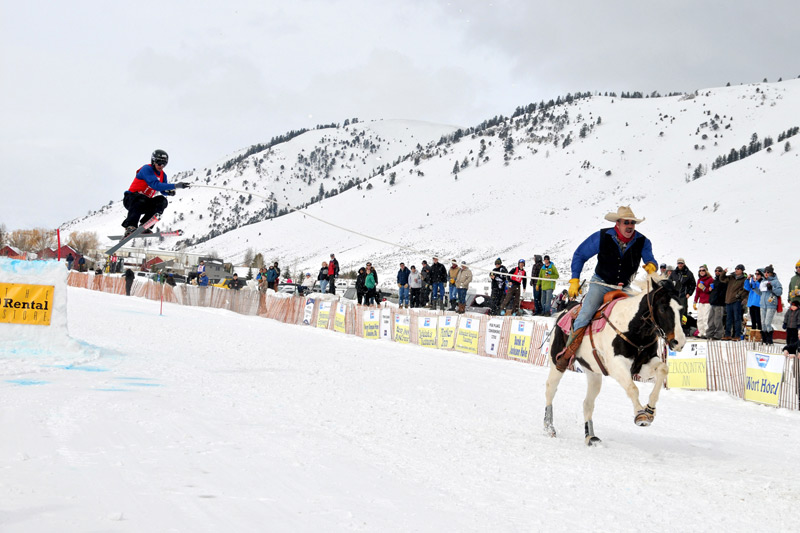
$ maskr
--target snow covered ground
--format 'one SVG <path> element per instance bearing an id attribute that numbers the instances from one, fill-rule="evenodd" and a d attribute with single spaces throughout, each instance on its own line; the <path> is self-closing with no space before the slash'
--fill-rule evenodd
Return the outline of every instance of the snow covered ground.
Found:
<path id="1" fill-rule="evenodd" d="M 160 317 L 158 302 L 69 288 L 70 334 L 87 348 L 74 365 L 44 366 L 26 373 L 4 373 L 0 381 L 0 528 L 4 533 L 24 531 L 570 531 L 750 531 L 797 530 L 800 481 L 794 450 L 800 440 L 800 413 L 749 404 L 721 393 L 664 391 L 653 427 L 635 427 L 631 405 L 619 386 L 607 378 L 595 412 L 595 429 L 605 446 L 593 450 L 583 445 L 582 403 L 585 381 L 578 373 L 565 376 L 555 403 L 556 440 L 541 433 L 546 368 L 360 338 L 216 310 L 166 305 Z"/>

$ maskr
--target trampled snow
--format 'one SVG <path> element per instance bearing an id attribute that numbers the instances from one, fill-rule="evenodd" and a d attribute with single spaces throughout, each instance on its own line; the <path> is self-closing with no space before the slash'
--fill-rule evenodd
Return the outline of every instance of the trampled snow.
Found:
<path id="1" fill-rule="evenodd" d="M 360 338 L 223 311 L 166 304 L 160 317 L 158 302 L 72 288 L 68 289 L 69 334 L 101 355 L 87 364 L 44 365 L 29 373 L 3 376 L 0 382 L 0 422 L 0 531 L 42 531 L 600 531 L 765 531 L 796 530 L 800 484 L 794 451 L 800 439 L 800 414 L 747 403 L 723 393 L 663 391 L 654 424 L 646 429 L 634 425 L 632 407 L 620 386 L 607 377 L 594 414 L 595 429 L 605 446 L 593 450 L 583 445 L 582 402 L 586 379 L 577 373 L 564 376 L 555 403 L 556 439 L 542 435 L 545 369 L 518 363 Z"/>

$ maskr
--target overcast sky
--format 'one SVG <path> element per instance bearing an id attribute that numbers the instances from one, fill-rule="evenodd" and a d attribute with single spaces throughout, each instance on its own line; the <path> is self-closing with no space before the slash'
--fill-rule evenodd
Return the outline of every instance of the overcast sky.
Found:
<path id="1" fill-rule="evenodd" d="M 121 198 L 137 170 L 157 147 L 169 151 L 168 173 L 206 166 L 231 152 L 291 130 L 351 118 L 406 118 L 469 127 L 495 115 L 512 113 L 517 106 L 577 91 L 690 91 L 701 88 L 800 76 L 799 1 L 793 0 L 770 2 L 672 0 L 668 2 L 605 0 L 534 1 L 454 1 L 266 0 L 113 2 L 96 0 L 67 2 L 0 0 L 0 220 L 8 229 L 55 226 Z"/>

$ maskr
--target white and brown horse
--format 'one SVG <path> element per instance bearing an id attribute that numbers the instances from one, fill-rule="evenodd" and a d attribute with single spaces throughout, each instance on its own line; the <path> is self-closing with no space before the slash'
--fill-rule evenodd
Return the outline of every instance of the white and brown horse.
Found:
<path id="1" fill-rule="evenodd" d="M 576 354 L 576 358 L 588 376 L 587 393 L 583 404 L 586 444 L 590 446 L 600 441 L 594 434 L 592 418 L 595 401 L 601 389 L 603 374 L 611 376 L 620 383 L 627 393 L 633 405 L 635 423 L 640 426 L 648 426 L 654 420 L 656 404 L 668 373 L 668 367 L 660 356 L 658 339 L 662 338 L 673 350 L 680 350 L 687 341 L 681 326 L 681 309 L 676 288 L 671 282 L 658 276 L 651 276 L 645 281 L 642 293 L 618 301 L 607 317 L 608 321 L 604 329 L 594 334 L 590 341 L 588 330 Z M 556 325 L 550 349 L 550 372 L 546 385 L 545 432 L 554 437 L 556 433 L 553 424 L 553 400 L 563 373 L 556 368 L 555 358 L 565 345 L 567 335 Z M 655 382 L 646 407 L 639 402 L 639 391 L 632 377 L 637 374 L 644 379 L 655 377 Z"/>

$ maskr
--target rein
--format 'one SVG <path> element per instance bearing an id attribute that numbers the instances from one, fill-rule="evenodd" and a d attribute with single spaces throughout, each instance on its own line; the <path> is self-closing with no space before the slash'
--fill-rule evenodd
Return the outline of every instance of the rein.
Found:
<path id="1" fill-rule="evenodd" d="M 656 343 L 660 337 L 666 341 L 670 340 L 670 336 L 674 337 L 674 333 L 666 334 L 660 326 L 655 321 L 652 304 L 653 299 L 655 294 L 663 288 L 660 286 L 654 291 L 648 290 L 645 296 L 648 306 L 648 313 L 642 317 L 645 322 L 650 322 L 656 335 L 651 342 L 643 345 L 636 344 L 632 341 L 610 321 L 610 317 L 605 314 L 605 309 L 602 313 L 602 316 L 616 333 L 625 341 L 632 346 L 637 349 L 640 354 L 647 348 Z"/>

